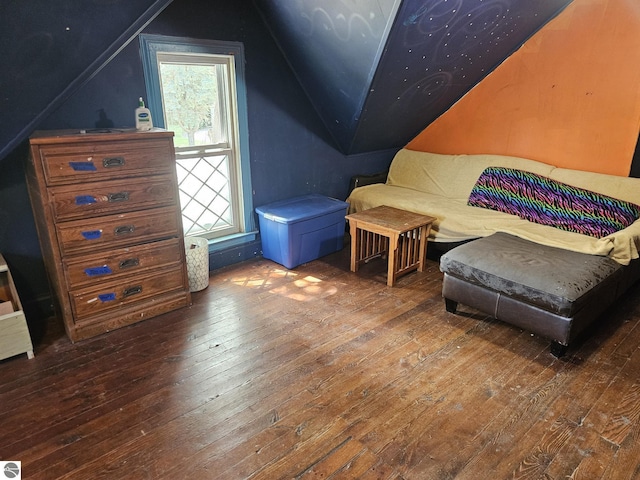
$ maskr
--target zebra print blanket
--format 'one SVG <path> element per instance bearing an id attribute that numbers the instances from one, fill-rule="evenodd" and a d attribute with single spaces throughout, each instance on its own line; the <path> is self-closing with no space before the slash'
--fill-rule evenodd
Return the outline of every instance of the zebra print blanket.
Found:
<path id="1" fill-rule="evenodd" d="M 640 217 L 640 206 L 602 194 L 565 184 L 530 172 L 505 167 L 488 167 L 482 173 L 473 188 L 467 205 L 495 210 L 515 215 L 532 222 L 599 238 L 612 234 L 627 227 Z"/>

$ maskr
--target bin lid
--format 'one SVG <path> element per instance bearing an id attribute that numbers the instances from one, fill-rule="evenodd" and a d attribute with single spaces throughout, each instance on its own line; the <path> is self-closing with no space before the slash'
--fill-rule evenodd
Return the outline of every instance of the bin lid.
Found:
<path id="1" fill-rule="evenodd" d="M 259 207 L 255 209 L 258 214 L 269 220 L 285 224 L 295 223 L 301 221 L 336 212 L 341 210 L 345 212 L 349 203 L 318 194 L 310 194 L 275 202 Z"/>

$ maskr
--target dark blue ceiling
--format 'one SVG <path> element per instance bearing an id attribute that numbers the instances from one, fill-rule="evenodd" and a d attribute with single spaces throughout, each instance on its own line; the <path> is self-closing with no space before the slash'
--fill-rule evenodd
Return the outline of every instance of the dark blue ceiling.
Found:
<path id="1" fill-rule="evenodd" d="M 0 159 L 6 156 L 16 145 L 29 136 L 40 121 L 59 106 L 85 82 L 93 76 L 172 0 L 30 0 L 26 1 L 2 0 L 0 4 L 0 110 Z"/>
<path id="2" fill-rule="evenodd" d="M 572 0 L 253 0 L 319 115 L 340 150 L 347 154 L 402 147 L 461 97 L 534 33 L 569 4 Z M 169 4 L 170 0 L 30 0 L 0 2 L 0 160 L 29 135 L 36 126 L 93 76 Z"/>
<path id="3" fill-rule="evenodd" d="M 346 151 L 352 140 L 379 61 L 401 0 L 361 0 L 357 1 L 339 0 L 294 0 L 285 2 L 276 0 L 256 0 L 256 4 L 276 40 L 313 104 L 340 146 Z"/>
<path id="4" fill-rule="evenodd" d="M 533 34 L 569 4 L 570 0 L 291 0 L 254 0 L 273 35 L 313 104 L 342 151 L 346 153 L 356 153 L 403 146 L 451 106 L 527 40 Z"/>

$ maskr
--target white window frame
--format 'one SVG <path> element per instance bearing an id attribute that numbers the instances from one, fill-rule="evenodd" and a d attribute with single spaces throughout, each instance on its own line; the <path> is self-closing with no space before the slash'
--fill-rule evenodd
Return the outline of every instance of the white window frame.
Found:
<path id="1" fill-rule="evenodd" d="M 244 78 L 244 46 L 238 42 L 224 42 L 208 40 L 198 40 L 157 35 L 140 34 L 140 45 L 146 88 L 148 106 L 152 112 L 155 126 L 165 128 L 158 63 L 159 59 L 170 59 L 172 55 L 190 55 L 194 59 L 204 56 L 216 55 L 234 59 L 230 62 L 235 73 L 235 82 L 231 82 L 235 92 L 236 105 L 230 105 L 231 114 L 235 116 L 232 129 L 228 134 L 230 145 L 216 145 L 205 152 L 198 151 L 199 147 L 176 148 L 177 156 L 224 153 L 226 149 L 232 148 L 235 156 L 231 172 L 236 184 L 237 197 L 233 198 L 235 218 L 237 225 L 237 231 L 222 230 L 213 235 L 209 235 L 210 250 L 221 249 L 255 240 L 257 234 L 253 212 L 253 208 L 248 139 L 248 124 L 246 98 L 246 84 Z"/>

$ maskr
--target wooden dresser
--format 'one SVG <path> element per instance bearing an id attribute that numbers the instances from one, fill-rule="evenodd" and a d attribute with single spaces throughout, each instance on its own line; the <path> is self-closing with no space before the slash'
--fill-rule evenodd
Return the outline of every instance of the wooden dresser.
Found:
<path id="1" fill-rule="evenodd" d="M 78 131 L 38 131 L 30 139 L 30 157 L 27 168 L 27 182 L 44 260 L 56 301 L 57 313 L 62 317 L 68 336 L 75 342 L 191 304 L 176 176 L 173 133 L 158 128 L 147 132 L 127 130 L 104 133 L 82 133 Z"/>

